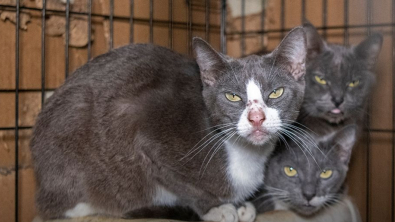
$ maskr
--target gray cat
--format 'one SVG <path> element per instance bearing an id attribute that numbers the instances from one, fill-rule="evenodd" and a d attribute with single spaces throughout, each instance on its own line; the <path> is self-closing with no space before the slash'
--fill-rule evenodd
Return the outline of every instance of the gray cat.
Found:
<path id="1" fill-rule="evenodd" d="M 39 214 L 43 219 L 84 216 L 98 214 L 121 217 L 129 212 L 154 206 L 169 206 L 178 205 L 191 208 L 205 221 L 253 221 L 255 216 L 255 209 L 248 202 L 237 210 L 235 205 L 242 203 L 262 184 L 265 161 L 274 148 L 278 132 L 283 125 L 296 118 L 303 99 L 305 64 L 307 50 L 304 30 L 300 26 L 290 32 L 271 54 L 264 56 L 252 56 L 241 59 L 233 59 L 216 52 L 203 39 L 195 38 L 193 44 L 196 60 L 191 59 L 163 47 L 144 44 L 131 45 L 113 50 L 92 60 L 77 70 L 48 100 L 38 118 L 31 143 L 37 181 L 36 203 Z"/>
<path id="2" fill-rule="evenodd" d="M 302 144 L 289 139 L 279 144 L 267 164 L 265 175 L 264 191 L 255 198 L 254 202 L 258 212 L 264 212 L 272 210 L 291 210 L 305 216 L 310 216 L 317 212 L 321 209 L 335 203 L 342 201 L 345 194 L 345 187 L 344 182 L 347 174 L 349 162 L 353 146 L 356 140 L 356 125 L 349 125 L 330 137 L 323 141 L 311 134 L 307 140 L 312 139 L 312 143 L 304 143 L 304 149 L 301 149 Z M 316 148 L 315 144 L 319 145 Z"/>
<path id="3" fill-rule="evenodd" d="M 375 77 L 373 70 L 381 48 L 383 39 L 382 35 L 377 33 L 370 36 L 358 45 L 351 47 L 328 43 L 322 39 L 313 25 L 306 23 L 304 27 L 306 33 L 308 49 L 306 73 L 306 85 L 304 101 L 297 121 L 324 138 L 334 133 L 341 129 L 346 125 L 351 124 L 356 124 L 362 128 L 362 122 L 365 116 L 367 101 L 375 81 Z"/>

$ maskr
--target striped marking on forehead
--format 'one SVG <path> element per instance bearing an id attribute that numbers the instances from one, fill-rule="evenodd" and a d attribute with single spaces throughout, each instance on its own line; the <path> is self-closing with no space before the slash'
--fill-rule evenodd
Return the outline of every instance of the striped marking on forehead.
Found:
<path id="1" fill-rule="evenodd" d="M 254 79 L 250 79 L 246 85 L 246 88 L 248 101 L 255 102 L 263 103 L 263 100 L 262 95 L 260 89 L 260 88 L 256 82 L 255 83 Z"/>

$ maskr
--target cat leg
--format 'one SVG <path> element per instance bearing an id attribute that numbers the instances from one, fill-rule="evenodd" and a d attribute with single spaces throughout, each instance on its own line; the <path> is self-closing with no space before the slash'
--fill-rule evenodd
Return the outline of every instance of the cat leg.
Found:
<path id="1" fill-rule="evenodd" d="M 249 202 L 245 202 L 244 205 L 244 206 L 239 207 L 237 210 L 239 222 L 252 222 L 255 220 L 256 214 L 256 210 L 253 204 Z"/>
<path id="2" fill-rule="evenodd" d="M 201 217 L 204 221 L 227 222 L 237 222 L 238 220 L 238 215 L 235 206 L 232 204 L 224 204 L 220 206 L 212 208 L 206 214 Z"/>

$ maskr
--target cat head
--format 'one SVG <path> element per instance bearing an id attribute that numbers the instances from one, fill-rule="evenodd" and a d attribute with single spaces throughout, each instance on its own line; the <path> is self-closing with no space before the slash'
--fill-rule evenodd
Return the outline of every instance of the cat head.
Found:
<path id="1" fill-rule="evenodd" d="M 301 143 L 288 140 L 287 144 L 283 143 L 277 147 L 275 152 L 269 161 L 265 173 L 265 185 L 268 192 L 273 198 L 274 202 L 287 209 L 291 209 L 303 215 L 309 215 L 313 214 L 322 208 L 338 201 L 343 196 L 343 185 L 347 172 L 352 149 L 356 140 L 356 126 L 350 125 L 332 135 L 319 139 L 309 135 L 310 142 L 306 139 Z"/>
<path id="2" fill-rule="evenodd" d="M 224 131 L 234 132 L 251 143 L 257 145 L 261 145 L 272 139 L 281 126 L 282 121 L 290 121 L 296 118 L 303 99 L 304 87 L 305 60 L 307 51 L 305 35 L 302 27 L 294 29 L 284 38 L 279 46 L 270 54 L 263 56 L 252 55 L 244 58 L 234 59 L 215 51 L 210 45 L 200 38 L 194 38 L 193 47 L 200 70 L 203 87 L 203 96 L 213 125 Z"/>
<path id="3" fill-rule="evenodd" d="M 323 40 L 313 25 L 308 23 L 303 26 L 306 33 L 308 50 L 307 61 L 305 100 L 302 107 L 305 114 L 317 117 L 322 118 L 331 123 L 339 123 L 350 117 L 359 116 L 363 112 L 365 104 L 371 90 L 375 77 L 372 71 L 380 51 L 383 39 L 381 35 L 376 33 L 370 36 L 358 45 L 351 47 L 347 47 L 328 43 Z"/>

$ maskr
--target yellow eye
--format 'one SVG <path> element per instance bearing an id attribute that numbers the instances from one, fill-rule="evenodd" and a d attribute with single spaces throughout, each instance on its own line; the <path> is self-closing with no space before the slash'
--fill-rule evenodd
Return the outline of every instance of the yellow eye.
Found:
<path id="1" fill-rule="evenodd" d="M 234 102 L 241 101 L 241 98 L 235 94 L 233 93 L 226 93 L 225 95 L 228 100 Z"/>
<path id="2" fill-rule="evenodd" d="M 359 85 L 359 80 L 356 80 L 351 82 L 347 85 L 350 87 L 357 87 L 355 86 Z"/>
<path id="3" fill-rule="evenodd" d="M 326 179 L 331 177 L 333 172 L 331 171 L 333 170 L 323 170 L 320 175 L 321 178 Z"/>
<path id="4" fill-rule="evenodd" d="M 285 89 L 281 87 L 279 88 L 278 88 L 274 90 L 273 90 L 269 96 L 269 98 L 274 99 L 278 98 L 283 94 L 284 90 Z"/>
<path id="5" fill-rule="evenodd" d="M 327 83 L 325 79 L 318 76 L 315 76 L 315 79 L 319 84 L 326 85 Z"/>
<path id="6" fill-rule="evenodd" d="M 284 171 L 287 176 L 292 177 L 293 177 L 297 174 L 297 170 L 292 167 L 284 167 Z"/>

